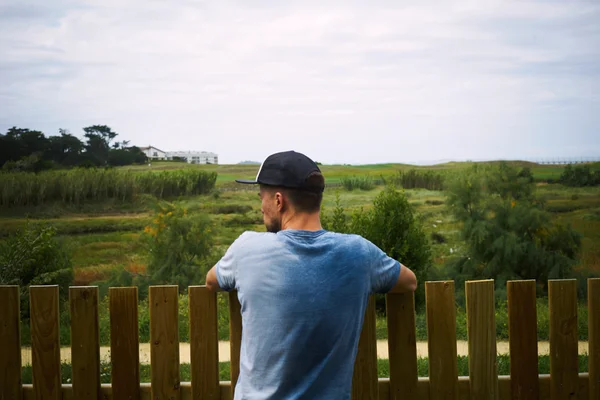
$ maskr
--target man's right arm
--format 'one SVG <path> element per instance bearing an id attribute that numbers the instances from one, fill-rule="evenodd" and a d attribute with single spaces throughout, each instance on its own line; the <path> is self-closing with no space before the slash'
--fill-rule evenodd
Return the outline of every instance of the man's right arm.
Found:
<path id="1" fill-rule="evenodd" d="M 400 273 L 396 282 L 394 286 L 390 289 L 389 293 L 399 293 L 414 292 L 417 287 L 417 281 L 415 273 L 401 263 Z"/>

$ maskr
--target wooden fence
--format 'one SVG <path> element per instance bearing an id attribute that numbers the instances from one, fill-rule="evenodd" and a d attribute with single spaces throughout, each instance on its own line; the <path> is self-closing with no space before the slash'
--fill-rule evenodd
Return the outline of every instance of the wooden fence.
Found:
<path id="1" fill-rule="evenodd" d="M 589 373 L 578 373 L 577 301 L 575 280 L 554 280 L 549 282 L 550 346 L 550 375 L 538 375 L 535 281 L 512 281 L 507 283 L 510 345 L 510 376 L 498 376 L 496 361 L 496 337 L 493 280 L 466 282 L 466 297 L 469 361 L 469 377 L 457 377 L 456 317 L 454 281 L 425 282 L 429 364 L 429 378 L 417 377 L 417 362 L 414 299 L 413 295 L 387 294 L 387 307 L 390 378 L 379 379 L 377 373 L 375 305 L 373 299 L 369 302 L 360 339 L 353 380 L 352 399 L 587 399 L 600 400 L 600 279 L 589 279 L 588 284 L 589 348 Z M 177 286 L 155 286 L 150 288 L 151 383 L 140 383 L 138 341 L 138 288 L 109 288 L 112 375 L 111 384 L 100 384 L 100 370 L 98 315 L 98 289 L 94 287 L 71 287 L 69 294 L 71 321 L 72 384 L 61 384 L 59 330 L 59 294 L 57 286 L 31 286 L 30 293 L 33 385 L 21 385 L 21 371 L 19 289 L 15 286 L 0 286 L 0 400 L 27 399 L 196 399 L 230 399 L 239 373 L 241 334 L 240 307 L 236 293 L 230 293 L 231 381 L 219 382 L 217 315 L 217 296 L 202 286 L 189 287 L 191 367 L 191 383 L 179 382 L 178 295 Z"/>

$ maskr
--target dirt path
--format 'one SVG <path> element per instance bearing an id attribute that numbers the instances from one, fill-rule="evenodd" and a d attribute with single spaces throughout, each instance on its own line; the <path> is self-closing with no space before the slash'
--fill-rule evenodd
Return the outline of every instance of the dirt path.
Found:
<path id="1" fill-rule="evenodd" d="M 229 342 L 222 340 L 219 344 L 219 358 L 221 362 L 230 361 Z M 150 363 L 150 343 L 140 343 L 140 362 L 145 364 Z M 378 358 L 384 359 L 388 359 L 388 347 L 387 340 L 377 340 L 377 352 Z M 190 347 L 189 343 L 180 343 L 180 363 L 190 363 Z M 418 357 L 428 357 L 427 341 L 417 342 L 417 353 Z M 468 355 L 468 341 L 457 341 L 457 355 L 464 356 Z M 22 365 L 31 364 L 31 348 L 24 347 L 22 350 Z M 509 354 L 509 343 L 506 341 L 497 342 L 497 350 L 498 354 Z M 538 342 L 538 352 L 541 356 L 549 354 L 549 341 Z M 71 356 L 71 351 L 70 347 L 61 347 L 61 360 L 64 362 L 70 362 Z M 103 360 L 110 360 L 110 347 L 100 347 L 100 355 Z M 588 342 L 580 341 L 578 345 L 579 354 L 588 354 Z"/>

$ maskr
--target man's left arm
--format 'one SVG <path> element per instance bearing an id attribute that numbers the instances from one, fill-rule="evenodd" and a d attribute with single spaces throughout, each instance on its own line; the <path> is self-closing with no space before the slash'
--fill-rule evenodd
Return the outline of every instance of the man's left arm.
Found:
<path id="1" fill-rule="evenodd" d="M 216 265 L 211 268 L 207 274 L 206 279 L 206 287 L 211 291 L 212 291 L 216 292 L 224 290 L 220 287 L 217 277 L 216 269 Z"/>

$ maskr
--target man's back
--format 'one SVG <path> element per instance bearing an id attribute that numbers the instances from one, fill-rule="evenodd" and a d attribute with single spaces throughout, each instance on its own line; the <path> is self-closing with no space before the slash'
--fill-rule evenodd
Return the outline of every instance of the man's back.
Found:
<path id="1" fill-rule="evenodd" d="M 239 380 L 236 389 L 235 399 L 349 399 L 352 375 L 358 340 L 369 294 L 373 292 L 387 292 L 399 277 L 400 264 L 388 257 L 378 248 L 360 236 L 337 234 L 325 231 L 284 230 L 277 233 L 246 232 L 236 240 L 216 267 L 219 286 L 226 290 L 236 289 L 242 307 L 243 331 Z"/>

